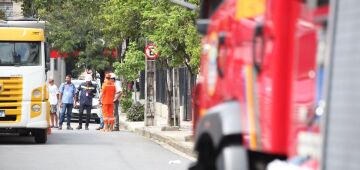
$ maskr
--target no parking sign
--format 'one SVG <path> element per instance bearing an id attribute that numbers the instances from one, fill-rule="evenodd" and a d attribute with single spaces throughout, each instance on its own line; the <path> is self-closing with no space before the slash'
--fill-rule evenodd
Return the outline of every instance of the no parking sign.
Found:
<path id="1" fill-rule="evenodd" d="M 158 47 L 154 44 L 150 44 L 146 46 L 145 50 L 145 54 L 148 59 L 152 60 L 156 59 L 159 55 L 159 52 L 157 51 Z"/>

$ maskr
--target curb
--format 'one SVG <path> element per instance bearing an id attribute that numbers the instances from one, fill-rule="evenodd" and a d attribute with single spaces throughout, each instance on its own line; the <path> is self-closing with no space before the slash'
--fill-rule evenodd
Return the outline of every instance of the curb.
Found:
<path id="1" fill-rule="evenodd" d="M 152 132 L 149 130 L 143 127 L 141 128 L 134 128 L 129 126 L 128 122 L 120 121 L 124 126 L 125 128 L 126 129 L 132 132 L 150 139 L 153 140 L 159 141 L 166 144 L 183 153 L 190 157 L 195 158 L 196 158 L 196 154 L 194 152 L 192 148 L 190 148 L 183 146 L 180 142 L 174 141 L 175 140 L 169 137 L 163 136 L 160 134 Z"/>

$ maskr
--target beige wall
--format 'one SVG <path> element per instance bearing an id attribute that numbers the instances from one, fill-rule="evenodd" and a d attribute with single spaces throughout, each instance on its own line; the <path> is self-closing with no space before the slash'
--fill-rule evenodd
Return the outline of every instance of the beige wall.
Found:
<path id="1" fill-rule="evenodd" d="M 14 1 L 13 6 L 13 17 L 19 18 L 23 17 L 22 11 L 21 7 L 22 3 L 15 3 Z"/>
<path id="2" fill-rule="evenodd" d="M 0 9 L 2 9 L 5 13 L 7 15 L 6 17 L 18 18 L 22 18 L 23 17 L 22 12 L 22 11 L 21 7 L 22 3 L 17 3 L 13 2 L 10 0 L 0 0 Z"/>

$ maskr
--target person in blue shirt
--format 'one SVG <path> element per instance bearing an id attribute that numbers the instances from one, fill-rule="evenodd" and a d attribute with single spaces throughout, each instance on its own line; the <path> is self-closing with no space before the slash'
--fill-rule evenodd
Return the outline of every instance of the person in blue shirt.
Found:
<path id="1" fill-rule="evenodd" d="M 79 124 L 77 128 L 75 128 L 79 130 L 82 129 L 82 119 L 83 111 L 86 110 L 86 119 L 85 130 L 89 130 L 88 126 L 89 126 L 92 103 L 93 97 L 95 97 L 97 92 L 96 89 L 96 85 L 92 84 L 91 79 L 92 81 L 92 79 L 91 75 L 86 75 L 85 80 L 85 82 L 80 84 L 77 89 L 75 100 L 75 102 L 76 104 L 78 99 L 80 100 L 79 115 Z M 80 98 L 79 96 L 80 94 Z"/>
<path id="2" fill-rule="evenodd" d="M 64 121 L 65 115 L 65 110 L 67 114 L 67 130 L 72 130 L 74 129 L 70 126 L 72 110 L 74 106 L 75 96 L 76 92 L 76 88 L 74 84 L 72 83 L 71 82 L 71 75 L 67 75 L 65 81 L 66 79 L 66 82 L 61 84 L 60 88 L 59 89 L 60 94 L 59 99 L 61 110 L 60 115 L 59 130 L 63 129 L 62 128 L 62 125 Z"/>

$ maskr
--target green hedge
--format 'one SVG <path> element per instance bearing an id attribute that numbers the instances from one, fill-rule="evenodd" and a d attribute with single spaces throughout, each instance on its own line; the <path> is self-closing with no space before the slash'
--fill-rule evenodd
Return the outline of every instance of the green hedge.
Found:
<path id="1" fill-rule="evenodd" d="M 143 105 L 138 102 L 133 104 L 132 105 L 128 110 L 126 113 L 127 113 L 127 119 L 131 121 L 143 121 L 144 119 L 144 105 Z"/>

